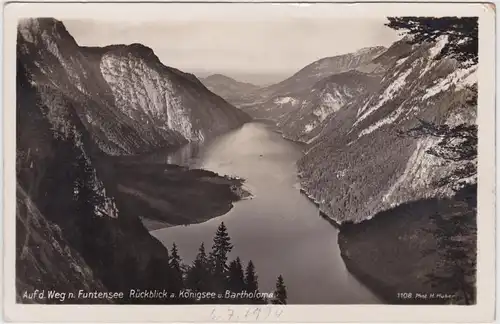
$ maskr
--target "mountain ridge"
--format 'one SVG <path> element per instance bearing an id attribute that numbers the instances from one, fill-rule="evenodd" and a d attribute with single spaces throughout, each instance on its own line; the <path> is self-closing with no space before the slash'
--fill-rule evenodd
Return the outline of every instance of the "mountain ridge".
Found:
<path id="1" fill-rule="evenodd" d="M 89 101 L 93 104 L 85 105 L 86 125 L 91 131 L 96 141 L 105 152 L 115 155 L 146 152 L 163 147 L 179 146 L 188 141 L 199 140 L 236 127 L 250 119 L 246 114 L 238 110 L 216 95 L 212 93 L 194 76 L 163 65 L 151 49 L 141 44 L 107 46 L 99 49 L 95 47 L 79 47 L 62 23 L 48 18 L 33 20 L 24 20 L 20 22 L 18 36 L 21 56 L 27 56 L 24 61 L 30 68 L 32 81 L 64 92 L 80 101 Z M 122 82 L 125 75 L 136 78 L 135 92 L 125 91 Z M 206 107 L 202 110 L 194 108 L 202 99 Z M 183 87 L 172 87 L 169 78 L 175 83 L 182 82 Z M 45 46 L 49 51 L 41 52 L 36 50 L 36 46 Z M 106 123 L 111 119 L 116 120 L 115 124 Z M 45 66 L 39 68 L 40 62 L 44 62 Z M 221 122 L 213 122 L 214 118 L 218 118 Z M 69 55 L 72 51 L 77 54 Z"/>
<path id="2" fill-rule="evenodd" d="M 433 196 L 437 192 L 430 187 L 434 179 L 450 171 L 455 165 L 441 166 L 440 161 L 424 153 L 438 142 L 432 137 L 417 139 L 400 137 L 397 131 L 418 126 L 418 118 L 432 122 L 445 123 L 456 125 L 462 122 L 475 123 L 475 109 L 467 107 L 466 98 L 472 94 L 468 87 L 476 82 L 475 67 L 463 69 L 454 60 L 446 58 L 434 60 L 435 53 L 442 44 L 438 42 L 433 44 L 424 44 L 414 48 L 405 60 L 398 58 L 382 79 L 380 90 L 362 97 L 347 105 L 324 120 L 323 135 L 311 142 L 307 152 L 299 161 L 299 168 L 303 181 L 304 189 L 319 202 L 322 209 L 337 221 L 359 221 L 371 217 L 378 212 L 411 199 Z M 326 180 L 327 186 L 317 186 L 318 179 Z M 449 188 L 441 188 L 438 192 L 450 194 Z M 381 187 L 385 182 L 388 186 L 384 191 Z M 325 156 L 330 156 L 327 167 Z"/>
<path id="3" fill-rule="evenodd" d="M 246 82 L 242 82 L 235 79 L 219 73 L 213 74 L 203 78 L 200 78 L 200 81 L 211 91 L 219 95 L 224 98 L 229 102 L 237 106 L 243 101 L 245 100 L 246 96 L 252 95 L 260 89 L 260 87 L 250 83 Z"/>
<path id="4" fill-rule="evenodd" d="M 253 101 L 239 107 L 250 115 L 259 118 L 267 118 L 279 122 L 282 117 L 298 109 L 300 105 L 296 105 L 307 97 L 309 93 L 315 91 L 315 86 L 323 79 L 333 75 L 355 70 L 365 73 L 370 73 L 380 69 L 379 64 L 373 64 L 372 61 L 387 49 L 381 46 L 362 48 L 356 52 L 329 57 L 322 58 L 307 65 L 286 79 L 276 84 L 263 88 L 259 90 L 259 95 L 249 96 Z M 281 98 L 291 98 L 286 102 L 282 102 L 278 100 Z"/>

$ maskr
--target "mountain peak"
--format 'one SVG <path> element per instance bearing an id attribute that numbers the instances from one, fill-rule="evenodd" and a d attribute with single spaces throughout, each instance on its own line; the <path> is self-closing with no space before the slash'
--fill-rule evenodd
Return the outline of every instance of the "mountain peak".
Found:
<path id="1" fill-rule="evenodd" d="M 387 49 L 386 47 L 382 46 L 374 46 L 372 47 L 364 47 L 360 49 L 355 52 L 357 54 L 366 54 L 374 52 L 381 52 Z"/>
<path id="2" fill-rule="evenodd" d="M 225 81 L 238 82 L 238 81 L 232 78 L 219 73 L 215 73 L 217 74 L 212 74 L 204 78 L 205 80 L 210 81 Z"/>

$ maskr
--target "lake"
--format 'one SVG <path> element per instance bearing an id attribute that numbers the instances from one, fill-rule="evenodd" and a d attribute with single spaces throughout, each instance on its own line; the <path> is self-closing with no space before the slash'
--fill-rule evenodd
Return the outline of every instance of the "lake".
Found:
<path id="1" fill-rule="evenodd" d="M 260 292 L 273 292 L 277 276 L 282 274 L 288 291 L 288 304 L 364 304 L 380 303 L 380 300 L 348 272 L 341 257 L 337 241 L 338 230 L 327 221 L 320 217 L 318 208 L 299 192 L 296 163 L 302 154 L 301 145 L 287 140 L 273 130 L 273 126 L 262 123 L 252 122 L 201 145 L 197 144 L 190 144 L 168 157 L 168 162 L 210 170 L 221 174 L 240 177 L 246 179 L 245 188 L 253 194 L 253 198 L 235 203 L 231 211 L 224 215 L 200 224 L 165 228 L 150 232 L 169 248 L 175 242 L 184 261 L 190 264 L 194 258 L 202 241 L 208 251 L 212 245 L 212 240 L 218 226 L 223 221 L 227 227 L 234 247 L 230 255 L 230 260 L 238 256 L 242 259 L 244 268 L 250 259 L 254 262 L 258 277 Z"/>

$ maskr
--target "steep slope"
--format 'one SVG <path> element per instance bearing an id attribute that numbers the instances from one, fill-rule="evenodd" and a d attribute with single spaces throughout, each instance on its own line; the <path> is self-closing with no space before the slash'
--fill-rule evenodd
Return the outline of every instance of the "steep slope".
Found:
<path id="1" fill-rule="evenodd" d="M 142 152 L 161 147 L 172 147 L 188 140 L 198 140 L 236 126 L 248 117 L 208 91 L 196 78 L 173 69 L 160 66 L 150 57 L 152 52 L 139 45 L 82 51 L 66 31 L 62 23 L 52 19 L 30 19 L 21 21 L 18 27 L 16 92 L 16 173 L 17 177 L 16 272 L 16 285 L 19 301 L 23 303 L 79 303 L 87 301 L 85 297 L 60 300 L 32 300 L 28 295 L 38 288 L 78 294 L 78 290 L 124 292 L 124 298 L 119 300 L 91 299 L 90 303 L 144 303 L 144 299 L 128 298 L 129 289 L 172 289 L 170 278 L 165 274 L 168 268 L 168 250 L 143 227 L 141 216 L 153 214 L 155 218 L 183 224 L 215 216 L 231 207 L 231 202 L 238 199 L 232 189 L 238 185 L 213 174 L 182 170 L 165 173 L 165 162 L 152 170 L 143 164 L 145 176 L 136 172 L 141 166 L 128 167 L 127 174 L 119 173 L 124 170 L 115 161 L 126 157 L 109 156 Z M 208 198 L 200 199 L 198 213 L 208 199 L 213 210 L 195 216 L 183 214 L 183 208 L 192 207 L 191 197 L 176 200 L 175 210 L 158 210 L 136 197 L 119 191 L 120 181 L 130 181 L 129 189 L 136 191 L 135 185 L 140 186 L 147 177 L 160 179 L 148 188 L 158 202 L 167 195 L 189 192 L 200 197 L 203 193 L 192 191 L 203 177 L 203 189 L 213 194 Z M 102 55 L 110 56 L 112 62 L 120 62 L 126 51 L 128 58 L 125 65 L 111 65 L 105 78 L 101 70 Z M 116 98 L 125 85 L 131 87 L 128 105 Z M 171 98 L 173 93 L 186 105 L 187 117 L 174 105 L 177 101 Z M 133 71 L 148 71 L 149 77 L 163 74 L 168 79 L 139 77 Z M 125 77 L 117 84 L 105 79 L 122 72 Z M 221 124 L 205 125 L 204 117 L 209 121 L 213 118 L 220 118 Z M 148 303 L 169 303 L 177 301 L 149 299 Z M 151 64 L 138 69 L 130 62 Z M 142 88 L 147 89 L 147 96 L 140 96 Z M 178 188 L 184 183 L 192 184 L 189 188 Z M 165 84 L 171 84 L 173 91 L 164 88 Z M 156 91 L 163 91 L 160 97 Z"/>
<path id="2" fill-rule="evenodd" d="M 237 106 L 246 101 L 247 97 L 259 89 L 259 87 L 250 83 L 241 82 L 234 79 L 221 74 L 214 74 L 204 78 L 200 78 L 200 81 L 211 91 L 216 94 L 220 96 L 232 104 Z"/>
<path id="3" fill-rule="evenodd" d="M 339 244 L 343 258 L 349 271 L 380 295 L 383 299 L 392 304 L 464 304 L 465 300 L 460 292 L 460 288 L 450 287 L 449 282 L 434 282 L 428 279 L 433 275 L 448 277 L 452 274 L 442 268 L 438 274 L 435 266 L 442 264 L 442 256 L 435 252 L 442 249 L 433 234 L 439 229 L 432 219 L 432 215 L 440 215 L 447 218 L 460 217 L 460 221 L 469 220 L 472 228 L 476 231 L 476 214 L 475 203 L 467 204 L 460 196 L 449 199 L 440 199 L 432 198 L 409 202 L 382 212 L 376 215 L 373 219 L 356 224 L 348 224 L 342 225 L 339 235 Z M 469 260 L 474 260 L 476 256 L 472 252 Z M 411 295 L 401 295 L 402 292 L 411 293 Z M 471 283 L 475 282 L 475 278 L 470 278 Z"/>
<path id="4" fill-rule="evenodd" d="M 285 137 L 295 140 L 305 142 L 309 141 L 319 134 L 321 127 L 319 127 L 328 116 L 336 112 L 345 105 L 359 96 L 375 90 L 379 85 L 381 79 L 378 75 L 367 74 L 356 71 L 351 71 L 333 75 L 325 78 L 317 83 L 309 90 L 304 92 L 300 95 L 294 97 L 299 99 L 295 99 L 287 97 L 282 97 L 274 101 L 277 103 L 282 103 L 280 107 L 284 107 L 285 102 L 298 107 L 290 112 L 285 114 L 278 119 L 278 126 L 282 131 Z"/>
<path id="5" fill-rule="evenodd" d="M 298 162 L 302 191 L 318 204 L 322 216 L 341 226 L 338 241 L 342 257 L 349 271 L 387 302 L 397 304 L 474 304 L 476 292 L 477 221 L 477 130 L 475 123 L 477 111 L 477 65 L 466 64 L 438 55 L 447 43 L 446 35 L 433 42 L 410 46 L 402 39 L 373 61 L 388 67 L 376 90 L 361 95 L 329 115 L 316 127 L 317 135 L 309 141 L 305 154 Z"/>
<path id="6" fill-rule="evenodd" d="M 16 225 L 16 275 L 17 301 L 21 303 L 59 303 L 60 299 L 52 299 L 47 295 L 31 294 L 37 289 L 39 293 L 43 290 L 48 291 L 57 287 L 60 292 L 77 291 L 81 289 L 87 291 L 107 291 L 99 279 L 95 277 L 91 269 L 81 256 L 63 237 L 60 227 L 50 222 L 44 217 L 33 203 L 27 193 L 18 185 L 16 194 L 17 198 Z M 76 302 L 89 302 L 90 300 L 83 299 Z M 107 300 L 96 300 L 98 304 Z"/>
<path id="7" fill-rule="evenodd" d="M 113 46 L 102 48 L 80 48 L 61 22 L 51 19 L 25 19 L 19 23 L 19 57 L 25 63 L 32 82 L 40 87 L 46 88 L 45 92 L 61 92 L 85 107 L 77 112 L 83 116 L 84 126 L 90 130 L 93 138 L 104 152 L 115 155 L 146 152 L 161 147 L 173 147 L 189 141 L 195 141 L 218 134 L 240 125 L 249 119 L 246 115 L 209 91 L 193 76 L 162 65 L 151 49 L 138 44 Z M 41 100 L 50 101 L 50 95 L 46 95 Z"/>
<path id="8" fill-rule="evenodd" d="M 364 72 L 373 71 L 378 71 L 374 64 L 371 64 L 372 60 L 385 51 L 387 49 L 381 46 L 371 47 L 361 49 L 353 53 L 324 58 L 314 62 L 306 66 L 289 78 L 277 84 L 266 88 L 265 91 L 276 94 L 285 95 L 309 88 L 322 79 L 328 76 L 357 69 L 363 70 Z M 367 65 L 374 66 L 370 69 Z"/>
<path id="9" fill-rule="evenodd" d="M 120 210 L 115 188 L 110 185 L 113 173 L 99 157 L 100 150 L 83 124 L 77 111 L 84 108 L 73 98 L 66 97 L 63 92 L 46 92 L 48 87 L 35 85 L 27 71 L 25 62 L 18 60 L 17 83 L 17 127 L 16 168 L 18 187 L 17 194 L 18 202 L 17 206 L 18 220 L 16 230 L 18 241 L 17 275 L 16 279 L 18 295 L 25 290 L 29 293 L 36 289 L 47 287 L 56 290 L 76 293 L 76 288 L 105 290 L 114 291 L 127 291 L 133 286 L 145 288 L 149 286 L 168 287 L 168 278 L 153 274 L 147 279 L 144 273 L 152 263 L 159 269 L 165 269 L 168 263 L 167 252 L 161 244 L 149 235 L 136 215 L 126 210 Z M 37 301 L 44 302 L 77 303 L 85 301 L 79 298 L 60 301 Z M 106 302 L 106 299 L 93 299 L 92 303 Z M 52 101 L 43 100 L 49 93 Z M 34 302 L 28 299 L 22 298 L 22 302 Z M 128 302 L 126 298 L 119 302 Z"/>
<path id="10" fill-rule="evenodd" d="M 476 66 L 463 68 L 456 61 L 446 58 L 438 60 L 434 59 L 446 41 L 442 37 L 437 43 L 416 45 L 402 57 L 397 54 L 402 41 L 396 44 L 378 59 L 390 62 L 398 58 L 382 79 L 379 91 L 366 95 L 345 106 L 325 120 L 321 135 L 311 143 L 307 153 L 299 162 L 302 186 L 320 205 L 321 210 L 337 222 L 362 220 L 370 218 L 378 212 L 407 201 L 440 195 L 446 196 L 452 193 L 449 187 L 434 188 L 432 184 L 455 168 L 457 163 L 446 163 L 425 152 L 439 140 L 431 137 L 416 138 L 399 135 L 399 131 L 406 130 L 419 125 L 419 119 L 443 124 L 456 125 L 460 123 L 474 123 L 476 114 L 475 106 L 467 104 L 467 100 L 474 92 L 469 88 L 476 83 Z"/>
<path id="11" fill-rule="evenodd" d="M 362 49 L 356 52 L 337 56 L 324 58 L 308 65 L 287 79 L 279 83 L 259 90 L 260 99 L 256 99 L 256 102 L 240 107 L 253 116 L 261 118 L 266 118 L 275 119 L 300 107 L 298 101 L 304 100 L 303 96 L 311 92 L 314 85 L 323 79 L 329 76 L 346 72 L 352 70 L 358 70 L 362 72 L 376 74 L 384 71 L 383 65 L 372 63 L 373 59 L 385 51 L 385 47 L 371 47 Z"/>
<path id="12" fill-rule="evenodd" d="M 289 97 L 274 99 L 281 104 L 276 107 L 268 108 L 275 112 L 282 112 L 277 121 L 285 137 L 303 142 L 310 143 L 321 136 L 330 118 L 344 106 L 358 101 L 360 97 L 379 91 L 384 73 L 396 64 L 402 63 L 411 52 L 412 48 L 405 39 L 395 43 L 381 54 L 370 61 L 350 71 L 332 75 L 323 79 L 310 88 L 294 96 L 299 99 Z"/>

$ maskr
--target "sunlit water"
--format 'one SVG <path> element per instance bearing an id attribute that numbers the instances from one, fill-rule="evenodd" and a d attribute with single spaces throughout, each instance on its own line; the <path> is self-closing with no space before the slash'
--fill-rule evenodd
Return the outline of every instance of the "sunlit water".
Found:
<path id="1" fill-rule="evenodd" d="M 346 304 L 375 303 L 380 302 L 372 293 L 348 273 L 341 257 L 337 242 L 338 230 L 319 216 L 318 208 L 299 192 L 296 166 L 296 162 L 302 153 L 299 145 L 284 139 L 267 125 L 260 123 L 250 123 L 201 146 L 188 146 L 168 158 L 169 162 L 211 170 L 220 174 L 238 176 L 246 179 L 245 187 L 254 195 L 254 199 L 237 202 L 229 213 L 200 224 L 172 227 L 153 231 L 152 234 L 169 247 L 175 242 L 185 263 L 192 263 L 201 242 L 205 242 L 207 249 L 211 248 L 213 236 L 222 221 L 226 224 L 234 247 L 231 255 L 232 259 L 238 256 L 246 263 L 251 260 L 255 263 L 261 292 L 273 292 L 277 276 L 282 274 L 288 290 L 288 302 L 299 304 Z"/>

